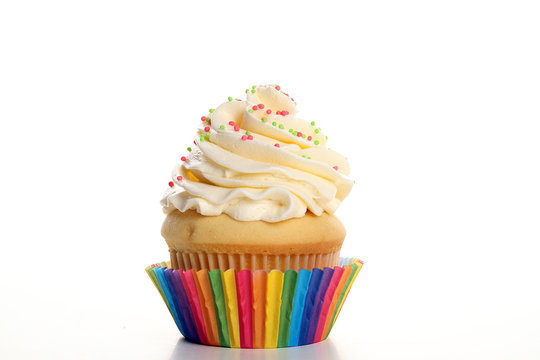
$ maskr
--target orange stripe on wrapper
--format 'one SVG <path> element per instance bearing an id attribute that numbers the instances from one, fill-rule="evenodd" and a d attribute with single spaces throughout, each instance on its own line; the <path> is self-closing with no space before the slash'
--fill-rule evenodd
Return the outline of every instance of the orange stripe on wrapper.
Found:
<path id="1" fill-rule="evenodd" d="M 215 317 L 214 302 L 211 287 L 209 281 L 207 270 L 204 269 L 197 272 L 196 275 L 197 282 L 199 285 L 200 291 L 200 295 L 201 307 L 208 338 L 210 345 L 220 346 L 219 341 L 217 330 L 216 315 Z"/>
<path id="2" fill-rule="evenodd" d="M 267 275 L 266 271 L 262 270 L 257 270 L 253 272 L 253 328 L 252 326 L 253 334 L 253 348 L 264 348 L 265 342 L 265 314 L 266 310 L 265 305 L 266 301 Z"/>

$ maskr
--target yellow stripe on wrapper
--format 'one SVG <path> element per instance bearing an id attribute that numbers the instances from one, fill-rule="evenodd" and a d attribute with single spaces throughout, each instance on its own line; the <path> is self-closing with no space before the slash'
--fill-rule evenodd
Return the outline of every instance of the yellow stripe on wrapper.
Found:
<path id="1" fill-rule="evenodd" d="M 236 290 L 235 271 L 231 269 L 223 272 L 223 289 L 226 302 L 227 310 L 227 317 L 229 332 L 230 342 L 231 348 L 239 348 L 240 346 L 239 327 L 238 316 L 237 295 Z"/>
<path id="2" fill-rule="evenodd" d="M 284 274 L 277 270 L 272 270 L 268 275 L 267 288 L 266 311 L 265 338 L 265 348 L 276 348 L 278 340 L 281 299 Z"/>

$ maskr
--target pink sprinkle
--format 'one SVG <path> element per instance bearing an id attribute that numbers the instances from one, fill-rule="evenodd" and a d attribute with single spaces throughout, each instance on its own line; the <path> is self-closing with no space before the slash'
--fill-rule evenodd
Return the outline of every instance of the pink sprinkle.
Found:
<path id="1" fill-rule="evenodd" d="M 258 104 L 258 108 L 260 109 L 264 109 L 264 104 Z"/>
<path id="2" fill-rule="evenodd" d="M 281 146 L 277 143 L 273 145 L 276 147 L 278 148 Z"/>
<path id="3" fill-rule="evenodd" d="M 312 136 L 308 136 L 307 139 L 309 141 L 313 140 L 312 139 Z"/>
<path id="4" fill-rule="evenodd" d="M 229 125 L 233 126 L 236 124 L 232 121 L 229 121 Z"/>
<path id="5" fill-rule="evenodd" d="M 276 114 L 279 115 L 282 113 L 280 111 L 276 111 Z"/>
<path id="6" fill-rule="evenodd" d="M 334 166 L 333 169 L 335 169 L 337 171 L 338 170 L 338 166 Z"/>
<path id="7" fill-rule="evenodd" d="M 240 128 L 239 127 L 238 125 L 234 125 L 234 131 L 237 131 L 238 132 Z"/>
<path id="8" fill-rule="evenodd" d="M 278 85 L 276 85 L 275 89 L 279 91 L 280 90 L 280 86 Z"/>
<path id="9" fill-rule="evenodd" d="M 206 132 L 209 132 L 210 130 L 210 126 L 209 128 L 208 126 L 204 128 L 205 133 Z"/>
<path id="10" fill-rule="evenodd" d="M 251 108 L 255 111 L 259 109 L 258 108 L 257 105 L 255 105 Z"/>
<path id="11" fill-rule="evenodd" d="M 177 180 L 180 181 L 184 180 L 183 179 L 183 177 L 181 176 L 177 176 Z"/>
<path id="12" fill-rule="evenodd" d="M 253 136 L 252 135 L 248 135 L 247 138 L 249 140 L 253 140 Z"/>
<path id="13" fill-rule="evenodd" d="M 181 161 L 186 161 L 187 160 L 185 156 L 182 156 L 181 159 Z"/>
<path id="14" fill-rule="evenodd" d="M 271 114 L 272 110 L 271 112 L 271 109 L 269 109 L 265 112 L 268 114 Z"/>
<path id="15" fill-rule="evenodd" d="M 294 102 L 294 99 L 292 97 L 291 100 L 292 101 Z"/>
<path id="16" fill-rule="evenodd" d="M 240 138 L 244 141 L 248 140 L 247 139 L 247 136 L 245 135 L 244 135 Z"/>
<path id="17" fill-rule="evenodd" d="M 281 115 L 284 116 L 288 115 L 290 113 L 288 111 L 284 110 L 282 112 L 281 110 Z"/>
<path id="18" fill-rule="evenodd" d="M 283 93 L 287 96 L 289 96 L 289 94 L 285 93 Z"/>
<path id="19" fill-rule="evenodd" d="M 171 181 L 167 184 L 171 187 L 175 186 L 173 185 L 175 184 Z"/>
<path id="20" fill-rule="evenodd" d="M 202 116 L 201 118 L 201 122 L 202 120 L 203 122 L 206 121 L 206 116 Z"/>
<path id="21" fill-rule="evenodd" d="M 302 133 L 301 132 L 297 132 L 297 137 L 301 137 L 302 135 Z"/>

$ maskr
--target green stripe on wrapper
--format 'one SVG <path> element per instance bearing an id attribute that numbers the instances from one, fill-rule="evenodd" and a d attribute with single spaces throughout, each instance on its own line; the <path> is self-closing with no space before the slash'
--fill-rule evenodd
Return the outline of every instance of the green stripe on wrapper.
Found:
<path id="1" fill-rule="evenodd" d="M 208 273 L 213 296 L 218 334 L 220 346 L 230 347 L 230 341 L 228 327 L 227 317 L 222 281 L 222 275 L 221 270 L 216 269 Z"/>
<path id="2" fill-rule="evenodd" d="M 283 290 L 281 300 L 282 301 L 280 313 L 278 342 L 277 347 L 288 347 L 290 327 L 296 285 L 298 274 L 295 270 L 287 270 L 284 275 L 283 286 Z"/>

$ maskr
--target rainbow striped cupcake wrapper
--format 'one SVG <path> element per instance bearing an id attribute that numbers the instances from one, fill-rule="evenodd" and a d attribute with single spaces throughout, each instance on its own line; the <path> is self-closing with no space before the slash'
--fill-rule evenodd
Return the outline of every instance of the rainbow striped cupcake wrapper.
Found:
<path id="1" fill-rule="evenodd" d="M 354 258 L 340 258 L 339 266 L 332 268 L 294 271 L 290 270 L 283 272 L 276 270 L 269 271 L 229 270 L 174 270 L 165 262 L 147 267 L 146 271 L 161 295 L 182 335 L 193 342 L 208 345 L 237 348 L 277 348 L 304 345 L 318 342 L 327 338 L 333 326 L 350 289 L 363 264 L 361 260 Z"/>

